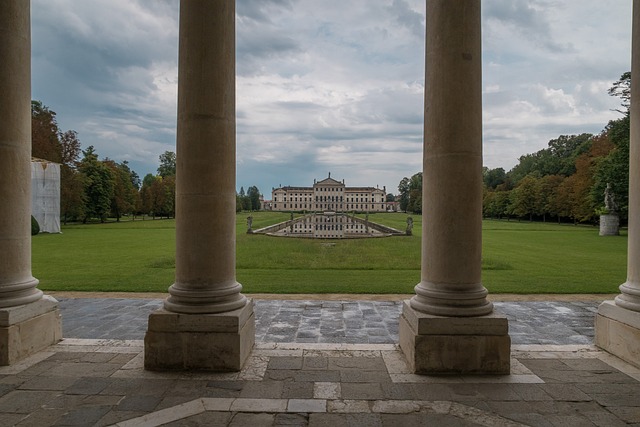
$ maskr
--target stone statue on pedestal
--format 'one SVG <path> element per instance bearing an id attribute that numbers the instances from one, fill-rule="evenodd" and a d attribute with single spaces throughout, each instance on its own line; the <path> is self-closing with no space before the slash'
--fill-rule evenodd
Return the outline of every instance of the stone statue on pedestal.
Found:
<path id="1" fill-rule="evenodd" d="M 619 235 L 619 217 L 617 213 L 618 208 L 612 188 L 610 183 L 608 183 L 604 192 L 604 200 L 606 212 L 600 215 L 600 225 L 599 236 L 615 236 Z"/>
<path id="2" fill-rule="evenodd" d="M 406 221 L 407 225 L 406 230 L 406 235 L 411 236 L 412 234 L 413 225 L 413 221 L 412 217 L 408 217 Z"/>
<path id="3" fill-rule="evenodd" d="M 253 218 L 251 215 L 247 217 L 247 233 L 251 233 L 253 232 L 252 228 L 252 224 Z"/>

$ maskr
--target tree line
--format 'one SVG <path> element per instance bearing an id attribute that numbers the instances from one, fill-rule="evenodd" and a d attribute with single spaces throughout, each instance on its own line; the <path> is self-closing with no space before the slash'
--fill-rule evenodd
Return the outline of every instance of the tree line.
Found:
<path id="1" fill-rule="evenodd" d="M 629 149 L 630 131 L 630 72 L 625 72 L 608 91 L 610 95 L 620 97 L 622 101 L 621 118 L 611 120 L 599 134 L 562 135 L 548 142 L 547 148 L 520 157 L 517 165 L 507 172 L 502 168 L 483 168 L 483 216 L 491 218 L 520 218 L 543 220 L 571 221 L 575 223 L 594 223 L 600 214 L 605 213 L 604 193 L 608 183 L 613 192 L 621 219 L 626 220 L 628 213 Z M 422 175 L 416 174 L 409 178 L 403 178 L 398 186 L 400 209 L 421 214 Z"/>
<path id="2" fill-rule="evenodd" d="M 76 221 L 85 223 L 94 220 L 104 222 L 109 218 L 115 218 L 118 222 L 124 216 L 131 216 L 134 220 L 137 215 L 155 217 L 175 217 L 176 153 L 167 150 L 159 156 L 159 164 L 156 175 L 149 173 L 141 180 L 137 173 L 131 169 L 127 161 L 117 162 L 108 158 L 100 159 L 93 145 L 83 151 L 76 132 L 72 130 L 63 131 L 59 128 L 56 117 L 56 113 L 38 101 L 32 101 L 32 156 L 37 158 L 59 163 L 61 167 L 60 200 L 60 214 L 63 222 Z M 260 195 L 257 187 L 251 186 L 246 196 L 242 188 L 236 209 L 260 210 Z"/>

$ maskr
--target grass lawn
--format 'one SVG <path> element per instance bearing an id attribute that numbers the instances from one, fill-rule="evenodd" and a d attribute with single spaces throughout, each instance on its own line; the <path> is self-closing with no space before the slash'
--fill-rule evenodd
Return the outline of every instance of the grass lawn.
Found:
<path id="1" fill-rule="evenodd" d="M 420 249 L 421 217 L 414 216 L 414 235 L 378 239 L 324 240 L 281 238 L 246 234 L 246 213 L 237 215 L 237 277 L 247 293 L 413 293 L 413 287 L 420 281 Z M 618 285 L 625 281 L 627 237 L 598 237 L 598 228 L 510 221 L 484 221 L 483 226 L 483 284 L 493 293 L 616 293 Z M 33 272 L 43 290 L 163 292 L 174 282 L 175 222 L 171 220 L 147 220 L 131 222 L 63 226 L 63 234 L 55 235 L 42 234 L 33 237 Z M 289 219 L 286 213 L 262 212 L 253 214 L 253 229 Z M 370 214 L 370 220 L 404 230 L 407 214 Z"/>

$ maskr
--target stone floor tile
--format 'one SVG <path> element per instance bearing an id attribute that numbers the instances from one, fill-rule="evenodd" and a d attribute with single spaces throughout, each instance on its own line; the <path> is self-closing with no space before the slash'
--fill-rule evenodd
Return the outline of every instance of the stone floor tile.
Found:
<path id="1" fill-rule="evenodd" d="M 290 381 L 313 382 L 340 382 L 340 371 L 318 370 L 298 370 L 294 371 L 288 370 L 267 370 L 265 373 L 265 380 L 269 379 L 277 381 Z"/>
<path id="2" fill-rule="evenodd" d="M 327 412 L 336 413 L 367 413 L 372 412 L 368 401 L 364 400 L 357 400 L 345 399 L 343 400 L 335 400 L 327 401 Z"/>
<path id="3" fill-rule="evenodd" d="M 379 400 L 372 403 L 371 410 L 375 413 L 403 414 L 407 414 L 415 412 L 419 412 L 421 408 L 420 404 L 414 401 L 406 400 L 407 401 L 385 400 Z"/>
<path id="4" fill-rule="evenodd" d="M 56 425 L 73 426 L 86 426 L 95 424 L 105 415 L 111 410 L 111 406 L 84 406 L 72 410 L 67 413 L 57 421 Z"/>
<path id="5" fill-rule="evenodd" d="M 120 368 L 120 365 L 114 364 L 106 364 L 83 362 L 69 363 L 57 364 L 38 375 L 56 377 L 71 377 L 75 378 L 86 377 L 108 377 Z"/>
<path id="6" fill-rule="evenodd" d="M 579 414 L 574 414 L 572 415 L 552 415 L 548 416 L 547 420 L 555 427 L 591 427 L 596 425 L 587 418 Z"/>
<path id="7" fill-rule="evenodd" d="M 24 383 L 18 387 L 18 390 L 41 390 L 60 391 L 64 390 L 69 387 L 76 382 L 76 378 L 59 378 L 45 377 L 37 376 L 39 377 L 34 377 Z"/>
<path id="8" fill-rule="evenodd" d="M 230 427 L 245 427 L 249 426 L 254 427 L 270 427 L 273 425 L 275 418 L 275 414 L 261 413 L 256 414 L 252 413 L 237 413 L 233 414 L 230 420 L 227 425 Z"/>
<path id="9" fill-rule="evenodd" d="M 230 411 L 231 406 L 235 399 L 233 398 L 203 398 L 202 401 L 204 408 L 208 411 Z"/>
<path id="10" fill-rule="evenodd" d="M 266 399 L 244 398 L 237 398 L 232 404 L 230 410 L 234 412 L 286 412 L 287 404 L 288 403 L 287 399 Z"/>
<path id="11" fill-rule="evenodd" d="M 340 371 L 340 381 L 343 382 L 353 383 L 356 382 L 367 383 L 374 382 L 378 383 L 385 382 L 391 382 L 391 379 L 389 375 L 386 371 L 374 371 L 354 370 L 350 369 Z"/>
<path id="12" fill-rule="evenodd" d="M 274 422 L 273 426 L 283 426 L 300 427 L 307 426 L 309 421 L 309 415 L 305 413 L 280 413 L 275 415 Z"/>
<path id="13" fill-rule="evenodd" d="M 340 357 L 335 357 L 333 358 L 329 358 L 328 363 L 328 369 L 341 370 L 351 369 L 355 370 L 376 371 L 386 372 L 386 366 L 382 357 L 368 358 Z"/>
<path id="14" fill-rule="evenodd" d="M 411 388 L 412 388 L 415 395 L 418 400 L 435 401 L 447 401 L 451 400 L 451 389 L 447 385 L 443 384 L 430 384 L 411 384 Z"/>
<path id="15" fill-rule="evenodd" d="M 283 383 L 282 393 L 279 397 L 287 399 L 297 398 L 300 399 L 310 399 L 314 398 L 314 382 L 293 382 L 289 381 Z"/>
<path id="16" fill-rule="evenodd" d="M 384 382 L 380 384 L 382 388 L 385 399 L 398 400 L 415 400 L 416 398 L 413 388 L 408 384 L 397 384 Z"/>
<path id="17" fill-rule="evenodd" d="M 239 396 L 243 398 L 254 398 L 277 399 L 281 397 L 283 393 L 283 381 L 267 381 L 250 381 L 246 382 Z"/>
<path id="18" fill-rule="evenodd" d="M 383 426 L 380 414 L 361 413 L 347 414 L 337 414 L 333 413 L 329 414 L 316 414 L 309 414 L 309 427 L 379 427 Z"/>
<path id="19" fill-rule="evenodd" d="M 407 427 L 427 426 L 450 427 L 476 427 L 480 425 L 474 422 L 449 415 L 439 414 L 405 414 L 401 415 L 393 414 L 381 414 L 381 421 L 383 426 L 394 427 L 398 426 Z"/>
<path id="20" fill-rule="evenodd" d="M 289 399 L 287 409 L 288 412 L 304 413 L 323 412 L 327 412 L 327 401 L 322 399 Z"/>
<path id="21" fill-rule="evenodd" d="M 45 404 L 56 398 L 61 393 L 53 391 L 31 391 L 15 390 L 0 398 L 0 413 L 19 413 L 28 414 L 35 411 Z"/>
<path id="22" fill-rule="evenodd" d="M 12 423 L 6 424 L 2 423 L 0 425 L 7 426 L 36 427 L 60 425 L 56 423 L 69 412 L 65 409 L 40 409 L 23 418 L 19 423 L 11 424 Z"/>
<path id="23" fill-rule="evenodd" d="M 518 422 L 531 427 L 554 427 L 554 425 L 542 415 L 535 413 L 512 413 L 505 417 L 516 422 Z"/>
<path id="24" fill-rule="evenodd" d="M 351 383 L 341 382 L 341 394 L 342 398 L 352 400 L 356 399 L 373 400 L 383 399 L 385 395 L 380 383 Z"/>
<path id="25" fill-rule="evenodd" d="M 75 408 L 83 404 L 85 396 L 79 395 L 68 395 L 60 393 L 42 405 L 42 409 L 63 409 L 70 410 Z"/>
<path id="26" fill-rule="evenodd" d="M 169 423 L 163 424 L 163 427 L 189 427 L 212 426 L 226 426 L 230 421 L 233 414 L 221 412 L 206 412 L 188 417 Z"/>
<path id="27" fill-rule="evenodd" d="M 70 394 L 89 395 L 98 394 L 111 384 L 112 380 L 108 378 L 81 378 L 77 379 L 71 379 L 75 381 L 70 386 L 65 389 L 65 394 Z M 59 377 L 54 379 L 59 380 Z"/>
<path id="28" fill-rule="evenodd" d="M 303 360 L 302 357 L 271 357 L 268 364 L 267 369 L 272 370 L 295 370 L 302 369 Z"/>
<path id="29" fill-rule="evenodd" d="M 341 384 L 338 382 L 315 382 L 313 386 L 313 398 L 322 399 L 341 399 Z"/>
<path id="30" fill-rule="evenodd" d="M 625 407 L 619 406 L 617 407 L 608 407 L 607 409 L 613 414 L 620 419 L 628 423 L 640 423 L 640 407 L 636 406 L 632 407 Z"/>
<path id="31" fill-rule="evenodd" d="M 553 400 L 553 398 L 536 384 L 511 384 L 512 389 L 522 400 L 527 401 L 546 401 Z"/>
<path id="32" fill-rule="evenodd" d="M 156 408 L 162 400 L 162 397 L 157 395 L 140 395 L 132 394 L 124 397 L 124 398 L 115 409 L 122 411 L 137 411 L 150 412 L 156 409 Z"/>
<path id="33" fill-rule="evenodd" d="M 539 384 L 540 389 L 550 395 L 554 400 L 563 401 L 570 401 L 574 402 L 579 401 L 589 401 L 593 399 L 590 396 L 581 391 L 580 389 L 573 385 L 569 384 Z"/>
<path id="34" fill-rule="evenodd" d="M 124 397 L 122 396 L 98 395 L 88 395 L 83 398 L 82 403 L 83 405 L 90 406 L 98 405 L 99 406 L 116 406 L 122 401 Z"/>
<path id="35" fill-rule="evenodd" d="M 307 370 L 320 369 L 328 369 L 328 357 L 303 357 L 303 369 Z"/>

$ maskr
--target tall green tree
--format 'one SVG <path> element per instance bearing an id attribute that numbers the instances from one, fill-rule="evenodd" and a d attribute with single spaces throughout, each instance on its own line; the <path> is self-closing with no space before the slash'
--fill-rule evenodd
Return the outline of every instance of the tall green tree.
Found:
<path id="1" fill-rule="evenodd" d="M 404 177 L 400 182 L 398 186 L 399 198 L 399 207 L 401 211 L 405 212 L 408 210 L 410 197 L 409 195 L 410 191 L 410 181 L 408 177 Z"/>
<path id="2" fill-rule="evenodd" d="M 105 163 L 98 160 L 98 156 L 93 146 L 89 146 L 83 153 L 83 157 L 79 164 L 79 171 L 83 177 L 85 205 L 83 223 L 92 218 L 99 218 L 101 222 L 105 221 L 110 211 L 114 190 L 114 176 L 111 170 Z"/>
<path id="3" fill-rule="evenodd" d="M 158 175 L 164 178 L 168 176 L 176 176 L 176 153 L 170 151 L 166 151 L 160 155 L 159 158 L 160 163 L 158 169 L 157 168 Z"/>
<path id="4" fill-rule="evenodd" d="M 260 210 L 260 193 L 259 189 L 255 186 L 252 186 L 248 188 L 246 197 L 249 199 L 250 203 L 250 210 L 256 211 Z"/>

